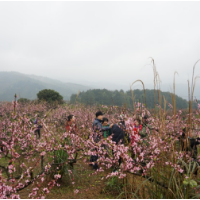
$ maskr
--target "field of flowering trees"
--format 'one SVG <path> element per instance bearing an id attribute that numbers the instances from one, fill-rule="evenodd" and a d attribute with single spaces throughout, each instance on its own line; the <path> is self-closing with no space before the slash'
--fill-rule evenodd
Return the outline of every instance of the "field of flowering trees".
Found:
<path id="1" fill-rule="evenodd" d="M 133 110 L 112 106 L 86 106 L 79 104 L 64 104 L 60 105 L 56 104 L 50 105 L 44 102 L 17 103 L 16 97 L 12 103 L 4 102 L 0 103 L 0 144 L 1 148 L 0 155 L 0 198 L 61 198 L 61 196 L 55 196 L 55 191 L 61 191 L 61 187 L 65 187 L 63 192 L 66 196 L 69 191 L 77 198 L 81 198 L 83 193 L 89 193 L 95 185 L 88 184 L 88 187 L 83 189 L 82 185 L 86 185 L 86 179 L 89 181 L 95 179 L 95 181 L 106 183 L 100 187 L 102 191 L 106 191 L 106 186 L 110 192 L 115 191 L 113 198 L 200 198 L 199 191 L 200 191 L 198 167 L 199 163 L 198 154 L 194 158 L 194 149 L 189 148 L 189 138 L 199 135 L 200 115 L 200 104 L 197 109 L 183 114 L 181 110 L 175 110 L 171 104 L 171 111 L 167 112 L 157 105 L 155 109 L 150 112 L 141 103 L 136 103 Z M 118 119 L 119 115 L 123 115 L 126 125 L 128 134 L 134 139 L 130 144 L 116 144 L 111 140 L 111 136 L 96 143 L 92 139 L 92 123 L 98 110 L 102 111 L 111 123 L 118 123 Z M 141 116 L 148 115 L 148 122 L 152 130 L 147 129 L 148 136 L 142 139 L 139 135 L 135 135 L 133 125 L 135 117 L 138 112 Z M 76 128 L 66 132 L 66 117 L 70 114 L 76 115 Z M 98 164 L 100 168 L 96 171 L 89 168 L 89 156 L 98 154 Z M 36 126 L 34 122 L 36 115 L 40 116 L 39 122 L 42 126 L 40 140 L 35 133 Z M 183 128 L 186 128 L 185 139 L 182 139 Z M 123 162 L 118 167 L 118 161 L 121 156 Z M 86 174 L 85 178 L 81 178 L 84 172 Z M 107 145 L 107 151 L 102 145 Z M 113 168 L 117 168 L 117 170 L 113 172 Z M 67 186 L 70 190 L 66 190 Z M 83 166 L 86 166 L 83 171 Z M 97 180 L 96 177 L 101 178 Z"/>

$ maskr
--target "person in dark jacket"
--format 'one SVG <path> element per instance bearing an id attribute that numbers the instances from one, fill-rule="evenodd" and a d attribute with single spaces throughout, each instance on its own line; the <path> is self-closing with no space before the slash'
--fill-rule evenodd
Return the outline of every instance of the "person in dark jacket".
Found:
<path id="1" fill-rule="evenodd" d="M 123 130 L 124 137 L 123 140 L 124 145 L 127 146 L 130 142 L 130 136 L 126 129 L 126 127 L 124 119 L 124 115 L 120 115 L 119 118 L 118 126 Z"/>
<path id="2" fill-rule="evenodd" d="M 200 143 L 200 137 L 194 138 L 195 137 L 190 137 L 189 134 L 190 133 L 186 134 L 186 133 L 191 131 L 190 130 L 189 127 L 187 131 L 186 128 L 183 128 L 182 131 L 182 136 L 178 137 L 179 141 L 180 139 L 181 151 L 190 151 L 192 152 L 192 156 L 195 160 L 197 157 L 197 147 Z M 186 135 L 188 138 L 188 143 L 189 143 L 187 147 L 186 144 Z"/>
<path id="3" fill-rule="evenodd" d="M 96 143 L 100 141 L 103 136 L 103 131 L 106 131 L 112 128 L 113 124 L 109 124 L 111 125 L 108 127 L 103 128 L 102 123 L 101 123 L 103 119 L 103 113 L 101 111 L 97 111 L 99 112 L 96 112 L 96 117 L 93 123 L 93 129 L 94 133 L 93 135 L 93 139 Z M 98 169 L 97 161 L 98 157 L 98 155 L 93 155 L 90 157 L 90 165 L 92 165 L 91 163 L 94 162 L 93 169 Z"/>
<path id="4" fill-rule="evenodd" d="M 37 124 L 38 125 L 36 129 L 35 132 L 37 134 L 38 132 L 39 140 L 41 135 L 40 135 L 40 130 L 43 127 L 39 124 L 39 116 L 37 115 L 37 116 L 34 122 L 34 124 Z M 39 124 L 39 125 L 38 124 Z"/>
<path id="5" fill-rule="evenodd" d="M 99 140 L 103 134 L 103 131 L 106 131 L 112 128 L 113 124 L 109 124 L 111 125 L 108 127 L 104 127 L 103 129 L 102 123 L 103 117 L 103 113 L 100 111 L 99 110 L 96 114 L 96 117 L 93 123 L 93 129 L 95 133 L 98 133 L 96 134 L 95 134 L 93 138 L 98 142 L 98 138 Z"/>
<path id="6" fill-rule="evenodd" d="M 123 130 L 116 124 L 114 124 L 111 129 L 111 134 L 113 134 L 112 139 L 112 141 L 116 142 L 116 144 L 120 144 L 119 143 L 120 142 L 121 145 L 122 143 L 123 145 L 123 141 L 124 135 Z M 120 141 L 120 139 L 121 141 L 121 142 Z"/>
<path id="7" fill-rule="evenodd" d="M 114 124 L 111 129 L 111 134 L 113 135 L 112 137 L 112 141 L 116 142 L 117 145 L 122 144 L 123 144 L 124 140 L 124 133 L 122 129 L 116 124 Z M 119 161 L 119 167 L 122 161 L 122 159 L 120 156 L 118 163 Z M 115 167 L 113 171 L 115 172 L 117 170 L 116 167 Z M 112 153 L 114 154 L 115 153 L 112 149 Z"/>

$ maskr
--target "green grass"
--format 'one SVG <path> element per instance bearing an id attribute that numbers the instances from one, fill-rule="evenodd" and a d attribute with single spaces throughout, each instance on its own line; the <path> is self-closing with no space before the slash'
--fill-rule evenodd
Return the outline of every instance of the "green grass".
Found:
<path id="1" fill-rule="evenodd" d="M 0 165 L 5 166 L 3 167 L 7 167 L 8 164 L 10 159 L 6 157 L 2 157 L 0 160 Z"/>

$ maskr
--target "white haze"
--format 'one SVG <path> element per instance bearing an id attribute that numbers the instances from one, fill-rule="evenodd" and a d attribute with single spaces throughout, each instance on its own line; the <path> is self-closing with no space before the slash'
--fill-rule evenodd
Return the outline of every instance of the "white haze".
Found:
<path id="1" fill-rule="evenodd" d="M 121 89 L 127 90 L 133 81 L 140 79 L 144 81 L 146 88 L 153 88 L 153 71 L 151 66 L 149 57 L 154 58 L 162 83 L 162 89 L 168 91 L 172 85 L 174 72 L 176 71 L 180 74 L 176 77 L 177 89 L 176 93 L 187 99 L 187 80 L 192 78 L 192 68 L 194 64 L 200 57 L 200 27 L 199 23 L 200 15 L 200 2 L 128 2 L 0 2 L 0 71 L 16 71 L 27 74 L 33 74 L 52 78 L 67 82 L 78 83 L 96 88 Z M 200 62 L 196 68 L 195 75 L 200 75 Z M 200 100 L 200 95 L 198 92 L 200 83 L 198 83 L 195 95 Z M 134 88 L 141 88 L 138 84 Z"/>

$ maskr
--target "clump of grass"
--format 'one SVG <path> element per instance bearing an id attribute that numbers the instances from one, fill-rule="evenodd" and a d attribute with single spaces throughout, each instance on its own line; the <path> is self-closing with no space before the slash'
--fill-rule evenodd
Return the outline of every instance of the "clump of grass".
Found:
<path id="1" fill-rule="evenodd" d="M 50 161 L 51 159 L 52 165 L 51 176 L 54 177 L 54 175 L 59 174 L 61 175 L 61 179 L 64 180 L 66 176 L 67 175 L 69 174 L 68 169 L 69 171 L 69 167 L 66 163 L 68 160 L 68 153 L 65 151 L 61 149 L 62 150 L 57 150 L 52 153 L 51 157 Z"/>
<path id="2" fill-rule="evenodd" d="M 197 165 L 195 162 L 191 162 L 187 164 L 183 161 L 179 161 L 179 164 L 184 165 L 186 171 L 185 175 L 178 173 L 175 169 L 168 167 L 170 168 L 165 170 L 161 170 L 158 168 L 153 168 L 151 174 L 152 176 L 142 182 L 137 188 L 133 194 L 132 192 L 133 198 L 145 198 L 145 195 L 148 194 L 149 198 L 154 199 L 182 199 L 195 198 L 199 198 L 200 194 L 198 194 L 198 192 L 200 188 L 199 181 L 194 179 L 194 175 Z M 146 189 L 146 194 L 142 192 L 142 195 L 138 195 L 138 191 L 140 190 L 143 185 Z M 152 183 L 150 184 L 146 184 L 150 182 Z"/>
<path id="3" fill-rule="evenodd" d="M 106 183 L 104 188 L 103 188 L 102 192 L 107 194 L 118 195 L 122 193 L 123 191 L 123 187 L 124 185 L 122 180 L 117 177 L 114 176 L 114 177 L 109 178 Z"/>

